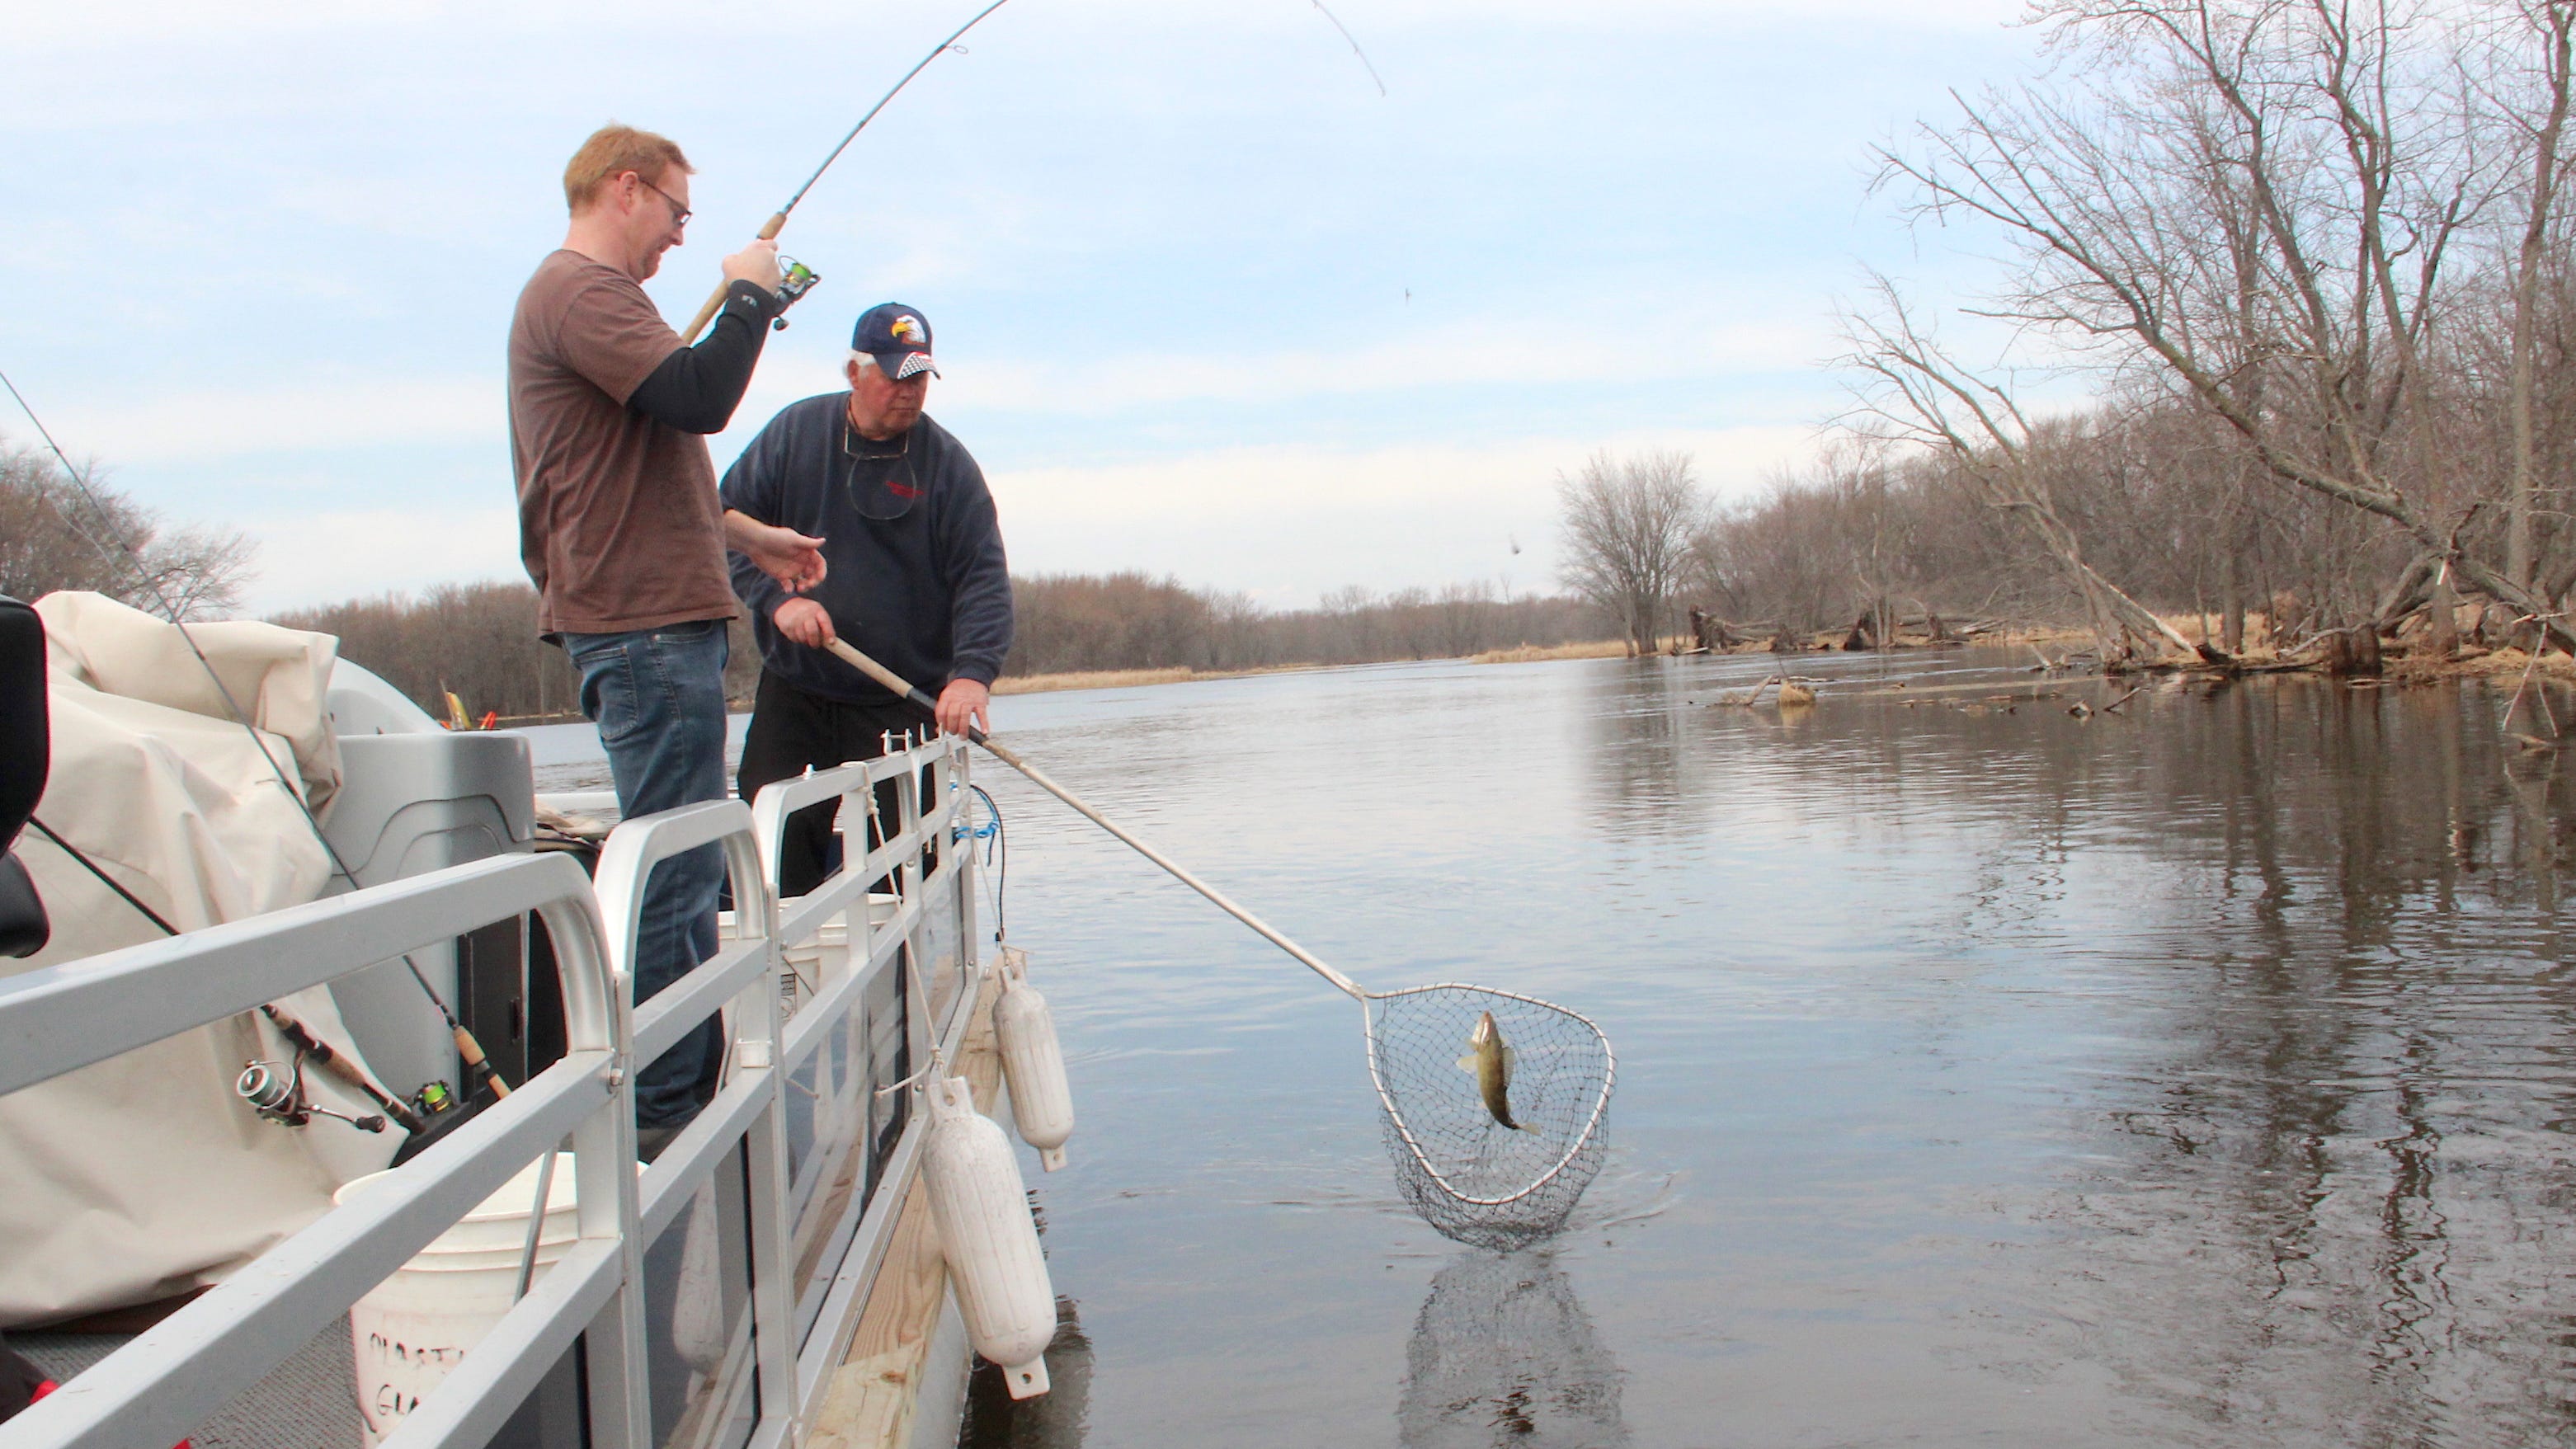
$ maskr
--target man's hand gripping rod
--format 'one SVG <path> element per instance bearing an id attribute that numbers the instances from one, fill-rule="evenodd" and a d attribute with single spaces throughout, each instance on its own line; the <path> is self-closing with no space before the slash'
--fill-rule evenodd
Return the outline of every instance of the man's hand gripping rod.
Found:
<path id="1" fill-rule="evenodd" d="M 1174 876 L 1184 884 L 1355 999 L 1367 999 L 1361 987 L 1200 878 L 1102 813 L 1022 759 L 1017 753 L 969 724 L 966 733 L 970 740 Z M 870 678 L 935 717 L 936 700 L 843 640 L 833 639 L 825 649 Z"/>

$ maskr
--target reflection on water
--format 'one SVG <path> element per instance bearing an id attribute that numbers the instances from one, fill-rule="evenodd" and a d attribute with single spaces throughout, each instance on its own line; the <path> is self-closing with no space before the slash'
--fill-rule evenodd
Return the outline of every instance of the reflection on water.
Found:
<path id="1" fill-rule="evenodd" d="M 1050 1381 L 1049 1393 L 1027 1400 L 1011 1400 L 1004 1374 L 995 1366 L 978 1358 L 971 1376 L 959 1449 L 1079 1449 L 1085 1438 L 1093 1362 L 1093 1347 L 1081 1327 L 1076 1300 L 1058 1297 L 1059 1327 L 1045 1354 Z"/>
<path id="2" fill-rule="evenodd" d="M 1950 883 L 1949 901 L 1922 900 L 1914 953 L 1950 959 L 1953 983 L 1908 1013 L 1937 1053 L 1959 1057 L 2009 996 L 2035 991 L 2091 1005 L 2091 1029 L 2122 1048 L 2056 1090 L 2073 1110 L 2043 1193 L 2013 1210 L 2056 1240 L 2019 1275 L 1981 1271 L 1962 1281 L 2011 1300 L 1976 1310 L 1988 1321 L 2022 1315 L 2015 1344 L 1961 1344 L 1951 1358 L 1989 1373 L 2063 1380 L 2078 1366 L 2191 1442 L 2552 1443 L 2576 1430 L 2576 1264 L 2570 1004 L 2555 874 L 2569 847 L 2568 782 L 2556 759 L 2498 742 L 2501 701 L 2481 686 L 2390 692 L 2302 680 L 2164 687 L 2126 718 L 2072 719 L 2065 705 L 2099 686 L 2065 685 L 2057 698 L 1915 697 L 1860 681 L 1786 746 L 1774 720 L 1723 710 L 1677 740 L 1669 676 L 1597 713 L 1593 785 L 1602 820 L 1672 836 L 1766 796 L 1806 835 L 1832 836 L 1854 869 L 1840 884 L 1845 928 L 1927 892 L 1881 874 L 1891 863 Z M 2096 1420 L 2085 1438 L 2124 1438 Z"/>
<path id="3" fill-rule="evenodd" d="M 1485 1446 L 1523 1445 L 1535 1449 L 1607 1449 L 1630 1442 L 1620 1412 L 1620 1375 L 1571 1286 L 1546 1249 L 1525 1249 L 1505 1255 L 1469 1249 L 1440 1270 L 1415 1322 L 1396 1419 L 1403 1449 L 1481 1449 Z"/>
<path id="4" fill-rule="evenodd" d="M 1824 697 L 1801 715 L 1714 706 L 1772 672 L 1768 658 L 1410 666 L 999 700 L 1000 725 L 1032 758 L 1371 987 L 1463 979 L 1563 1002 L 1599 1022 L 1618 1051 L 1620 1087 L 1605 1171 L 1543 1263 L 1582 1285 L 1582 1306 L 1527 1266 L 1487 1298 L 1577 1333 L 1598 1373 L 1519 1371 L 1514 1309 L 1432 1325 L 1466 1259 L 1404 1210 L 1379 1147 L 1357 1016 L 1347 1001 L 1019 781 L 981 768 L 1010 820 L 1010 921 L 1063 1032 L 1080 1121 L 1068 1170 L 1041 1178 L 1056 1287 L 1082 1300 L 1082 1427 L 1009 1442 L 1135 1446 L 1372 1444 L 1487 1431 L 1524 1385 L 1533 1428 L 1621 1427 L 1634 1444 L 2531 1445 L 2576 1442 L 2576 1009 L 2560 877 L 2576 844 L 2576 766 L 2502 738 L 2503 689 L 2358 688 L 2294 677 L 2149 687 L 2115 714 L 2069 715 L 2117 689 L 2024 673 L 2028 654 L 1805 657 Z M 1559 1384 L 1602 1384 L 1601 1418 L 1547 1405 Z"/>

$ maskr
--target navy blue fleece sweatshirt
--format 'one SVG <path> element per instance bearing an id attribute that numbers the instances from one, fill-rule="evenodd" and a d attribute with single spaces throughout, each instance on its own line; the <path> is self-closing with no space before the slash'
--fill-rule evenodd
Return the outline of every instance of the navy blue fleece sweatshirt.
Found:
<path id="1" fill-rule="evenodd" d="M 998 675 L 1012 640 L 1013 616 L 1007 563 L 993 502 L 978 465 L 955 438 L 924 414 L 903 439 L 874 445 L 851 437 L 845 418 L 846 392 L 802 399 L 777 413 L 728 470 L 720 487 L 724 507 L 822 539 L 828 569 L 825 581 L 807 595 L 825 606 L 838 636 L 934 696 L 953 677 L 989 683 Z M 890 694 L 833 656 L 786 640 L 777 630 L 772 614 L 791 595 L 738 552 L 728 556 L 733 588 L 748 607 L 765 667 L 808 693 L 850 702 L 885 702 Z M 899 518 L 865 517 L 852 500 L 852 446 L 864 454 L 903 450 L 899 467 L 859 466 L 859 487 L 883 489 L 890 474 L 894 491 L 872 495 L 872 512 L 890 512 L 885 499 L 918 490 Z"/>

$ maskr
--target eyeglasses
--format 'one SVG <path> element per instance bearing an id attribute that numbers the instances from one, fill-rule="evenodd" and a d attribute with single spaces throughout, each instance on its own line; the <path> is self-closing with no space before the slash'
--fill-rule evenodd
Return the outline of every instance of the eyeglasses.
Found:
<path id="1" fill-rule="evenodd" d="M 685 226 L 693 214 L 691 210 L 682 204 L 668 193 L 636 173 L 639 183 L 659 196 L 669 205 L 673 213 L 672 225 L 676 228 Z"/>

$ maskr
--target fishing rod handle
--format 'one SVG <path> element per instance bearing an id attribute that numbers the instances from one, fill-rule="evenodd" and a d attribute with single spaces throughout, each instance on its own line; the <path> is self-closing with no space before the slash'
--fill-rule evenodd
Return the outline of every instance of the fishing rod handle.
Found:
<path id="1" fill-rule="evenodd" d="M 1184 883 L 1222 910 L 1355 999 L 1366 1000 L 1366 993 L 1360 986 L 1199 877 L 1111 819 L 1025 761 L 1016 752 L 969 725 L 969 739 Z M 881 685 L 926 709 L 935 709 L 935 702 L 924 692 L 841 639 L 833 639 L 827 650 Z"/>
<path id="2" fill-rule="evenodd" d="M 460 1024 L 453 1028 L 452 1037 L 467 1067 L 470 1077 L 490 1087 L 496 1098 L 508 1097 L 512 1090 L 487 1059 L 479 1043 L 470 1032 Z"/>
<path id="3" fill-rule="evenodd" d="M 373 1082 L 344 1055 L 316 1036 L 296 1018 L 271 1003 L 262 1005 L 261 1011 L 278 1030 L 329 1074 L 382 1107 L 406 1132 L 422 1131 L 422 1123 L 409 1109 Z"/>
<path id="4" fill-rule="evenodd" d="M 409 1133 L 424 1130 L 420 1119 L 406 1106 L 379 1087 L 341 1053 L 314 1037 L 310 1054 L 328 1074 L 375 1103 Z"/>
<path id="5" fill-rule="evenodd" d="M 721 279 L 681 336 L 682 346 L 692 346 L 725 303 L 729 292 L 730 279 Z M 783 229 L 788 216 L 783 210 L 772 215 L 757 234 L 756 240 L 772 242 Z"/>

